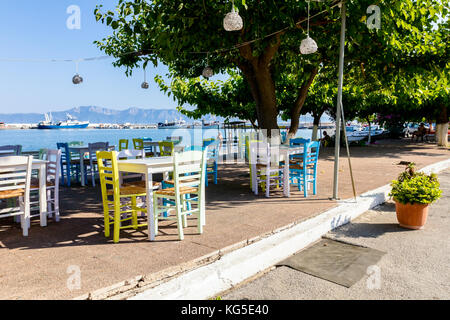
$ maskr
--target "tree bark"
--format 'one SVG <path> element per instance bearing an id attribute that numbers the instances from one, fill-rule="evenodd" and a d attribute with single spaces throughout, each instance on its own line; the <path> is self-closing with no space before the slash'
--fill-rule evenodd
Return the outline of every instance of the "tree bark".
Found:
<path id="1" fill-rule="evenodd" d="M 437 119 L 436 123 L 436 127 L 435 138 L 438 146 L 448 147 L 448 136 L 449 120 L 448 116 L 447 107 L 445 104 L 441 104 L 441 111 L 439 116 Z"/>
<path id="2" fill-rule="evenodd" d="M 313 126 L 312 141 L 317 141 L 318 139 L 318 131 L 320 123 L 320 120 L 322 116 L 323 112 L 322 113 L 314 115 Z"/>

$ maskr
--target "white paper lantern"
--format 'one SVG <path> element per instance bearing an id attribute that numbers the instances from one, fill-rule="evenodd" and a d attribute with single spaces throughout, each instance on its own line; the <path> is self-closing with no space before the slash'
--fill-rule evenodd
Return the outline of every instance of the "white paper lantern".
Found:
<path id="1" fill-rule="evenodd" d="M 243 27 L 243 20 L 239 14 L 235 9 L 234 6 L 234 2 L 233 5 L 232 11 L 225 16 L 223 24 L 226 31 L 238 31 L 242 29 Z"/>
<path id="2" fill-rule="evenodd" d="M 307 38 L 302 41 L 300 47 L 300 52 L 305 55 L 310 54 L 317 52 L 318 48 L 318 46 L 316 42 L 311 38 L 308 35 Z"/>
<path id="3" fill-rule="evenodd" d="M 83 78 L 80 75 L 76 74 L 72 79 L 73 84 L 78 85 L 76 84 L 81 84 L 83 82 Z"/>
<path id="4" fill-rule="evenodd" d="M 203 77 L 208 78 L 212 77 L 214 74 L 214 72 L 212 68 L 208 66 L 209 67 L 204 68 L 203 72 L 202 73 Z"/>
<path id="5" fill-rule="evenodd" d="M 149 84 L 148 83 L 144 81 L 141 85 L 141 88 L 144 89 L 149 89 Z"/>

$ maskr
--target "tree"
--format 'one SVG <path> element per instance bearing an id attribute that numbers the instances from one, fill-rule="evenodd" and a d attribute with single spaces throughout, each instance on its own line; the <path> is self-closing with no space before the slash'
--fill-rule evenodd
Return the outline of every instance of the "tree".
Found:
<path id="1" fill-rule="evenodd" d="M 336 69 L 338 57 L 340 24 L 340 13 L 336 1 L 324 2 L 312 2 L 311 35 L 318 42 L 319 50 L 315 55 L 299 55 L 299 44 L 306 37 L 307 1 L 287 0 L 282 1 L 264 0 L 242 0 L 236 5 L 245 22 L 244 30 L 237 32 L 225 32 L 221 20 L 231 8 L 229 1 L 172 0 L 134 1 L 119 0 L 116 11 L 102 12 L 102 5 L 95 10 L 97 20 L 107 24 L 114 30 L 112 35 L 96 43 L 105 53 L 117 57 L 116 66 L 127 66 L 127 75 L 142 63 L 152 62 L 155 66 L 159 61 L 169 66 L 173 74 L 182 79 L 196 78 L 208 62 L 216 73 L 237 70 L 246 82 L 254 102 L 258 127 L 266 129 L 278 129 L 277 118 L 280 113 L 289 114 L 291 121 L 290 136 L 297 131 L 301 112 L 314 78 L 325 68 Z M 369 30 L 364 23 L 367 18 L 366 11 L 372 0 L 347 0 L 348 14 L 347 60 L 349 68 L 366 63 L 370 66 L 389 65 L 406 58 L 405 53 L 415 52 L 419 55 L 427 53 L 429 49 L 423 45 L 423 39 L 429 39 L 432 24 L 438 20 L 438 13 L 444 9 L 439 0 L 378 0 L 378 4 L 388 13 L 383 16 L 383 27 L 379 30 Z M 193 90 L 203 94 L 197 85 Z"/>

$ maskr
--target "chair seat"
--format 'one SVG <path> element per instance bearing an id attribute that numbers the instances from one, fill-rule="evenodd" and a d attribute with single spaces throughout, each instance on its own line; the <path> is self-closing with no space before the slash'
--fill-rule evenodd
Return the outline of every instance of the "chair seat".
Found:
<path id="1" fill-rule="evenodd" d="M 40 185 L 39 184 L 39 180 L 37 179 L 32 179 L 30 185 L 31 189 L 38 189 Z M 49 187 L 53 187 L 55 186 L 54 182 L 48 181 L 47 180 L 46 186 Z"/>
<path id="2" fill-rule="evenodd" d="M 259 170 L 268 168 L 267 167 L 267 165 L 265 164 L 256 164 L 256 168 Z M 280 165 L 271 164 L 270 167 L 271 170 L 277 170 L 277 169 L 279 166 Z"/>
<path id="3" fill-rule="evenodd" d="M 183 180 L 183 183 L 187 183 L 199 181 L 196 179 L 186 179 L 188 180 Z M 173 185 L 175 184 L 174 180 L 165 180 L 164 183 L 167 184 Z"/>
<path id="4" fill-rule="evenodd" d="M 123 196 L 129 196 L 146 195 L 146 188 L 144 187 L 135 186 L 129 185 L 130 186 L 125 186 L 120 188 L 120 195 Z M 113 195 L 114 193 L 114 191 L 112 190 L 108 190 L 108 195 Z"/>
<path id="5" fill-rule="evenodd" d="M 8 190 L 0 191 L 0 199 L 7 199 L 19 197 L 24 195 L 25 194 L 25 190 L 23 189 L 17 189 L 13 190 Z"/>
<path id="6" fill-rule="evenodd" d="M 170 188 L 166 189 L 162 189 L 155 192 L 158 195 L 164 195 L 171 196 L 175 196 L 175 188 Z M 180 190 L 180 194 L 184 195 L 185 194 L 197 193 L 198 191 L 198 189 L 194 187 L 181 187 Z"/>

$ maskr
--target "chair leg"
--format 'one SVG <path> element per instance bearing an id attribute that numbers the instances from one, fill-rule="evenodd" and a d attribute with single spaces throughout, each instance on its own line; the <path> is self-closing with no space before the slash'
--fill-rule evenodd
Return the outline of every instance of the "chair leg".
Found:
<path id="1" fill-rule="evenodd" d="M 177 224 L 179 236 L 179 240 L 181 241 L 184 240 L 183 223 L 183 219 L 181 210 L 181 206 L 178 204 L 176 205 L 177 217 Z"/>
<path id="2" fill-rule="evenodd" d="M 137 230 L 138 228 L 138 223 L 137 210 L 135 209 L 137 206 L 136 197 L 132 197 L 131 199 L 132 213 L 132 219 L 133 229 Z"/>
<path id="3" fill-rule="evenodd" d="M 120 203 L 116 205 L 115 204 L 114 215 L 114 234 L 113 239 L 114 243 L 119 243 L 120 239 L 120 221 L 121 216 L 120 211 Z"/>
<path id="4" fill-rule="evenodd" d="M 156 194 L 156 192 L 153 196 L 153 203 L 154 223 L 154 227 L 155 235 L 158 235 L 159 229 L 158 231 L 159 213 L 159 200 Z M 164 206 L 164 201 L 163 204 Z"/>
<path id="5" fill-rule="evenodd" d="M 55 221 L 58 222 L 60 221 L 60 217 L 59 200 L 59 186 L 55 186 L 54 191 L 53 189 L 54 195 L 53 197 L 54 201 L 54 209 Z"/>
<path id="6" fill-rule="evenodd" d="M 217 161 L 214 165 L 214 184 L 217 185 L 218 183 L 218 166 Z"/>
<path id="7" fill-rule="evenodd" d="M 105 237 L 109 238 L 110 236 L 110 223 L 109 210 L 107 205 L 105 202 L 104 207 L 104 231 Z"/>

